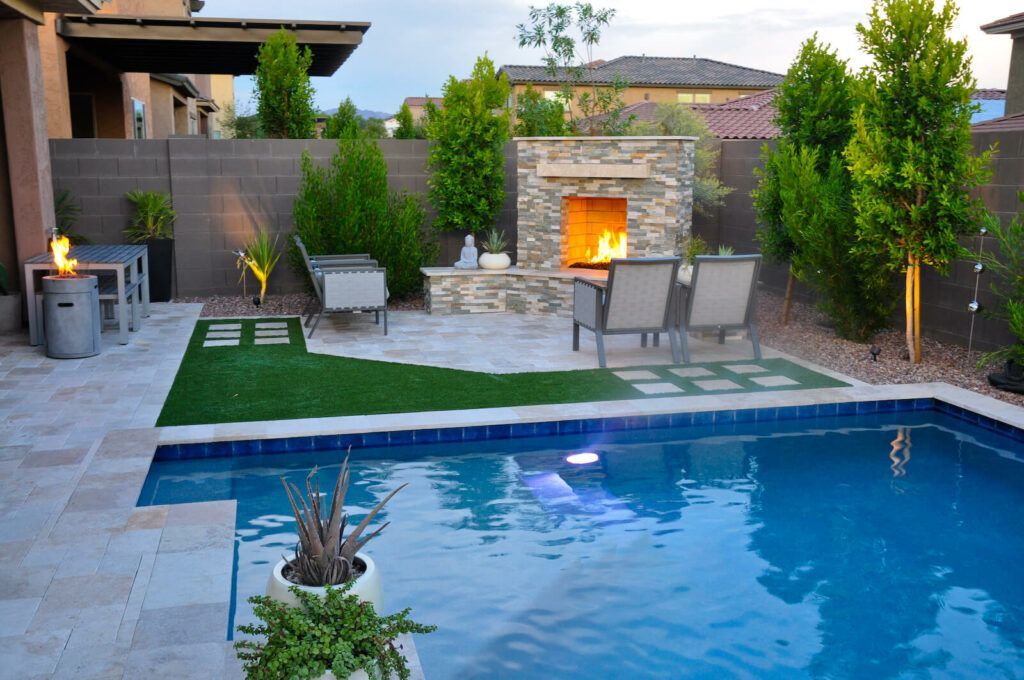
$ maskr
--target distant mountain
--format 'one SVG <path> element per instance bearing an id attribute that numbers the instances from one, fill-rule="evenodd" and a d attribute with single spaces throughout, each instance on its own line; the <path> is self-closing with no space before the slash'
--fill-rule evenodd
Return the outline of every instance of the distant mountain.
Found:
<path id="1" fill-rule="evenodd" d="M 357 109 L 357 115 L 365 119 L 374 118 L 385 120 L 391 118 L 394 114 L 371 110 Z M 338 107 L 335 107 L 322 112 L 327 115 L 332 115 L 337 112 Z"/>

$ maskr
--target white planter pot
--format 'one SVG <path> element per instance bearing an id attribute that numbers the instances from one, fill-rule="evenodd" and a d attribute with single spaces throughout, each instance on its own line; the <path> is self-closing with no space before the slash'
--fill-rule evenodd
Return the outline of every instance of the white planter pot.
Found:
<path id="1" fill-rule="evenodd" d="M 368 674 L 362 670 L 357 670 L 357 671 L 349 675 L 347 680 L 369 680 Z M 337 680 L 336 676 L 330 671 L 328 671 L 321 676 L 320 676 L 319 680 Z"/>
<path id="2" fill-rule="evenodd" d="M 16 292 L 5 295 L 0 295 L 0 332 L 7 333 L 15 332 L 20 330 L 22 326 L 21 294 Z"/>
<path id="3" fill-rule="evenodd" d="M 508 254 L 504 253 L 489 253 L 485 252 L 479 256 L 478 261 L 480 267 L 484 269 L 495 270 L 502 270 L 511 267 L 511 260 Z"/>
<path id="4" fill-rule="evenodd" d="M 366 567 L 365 573 L 358 578 L 349 593 L 357 596 L 362 600 L 370 603 L 378 613 L 382 613 L 382 586 L 380 574 L 374 562 L 367 554 L 359 552 L 356 556 Z M 289 588 L 295 585 L 282 576 L 282 570 L 286 563 L 284 559 L 277 563 L 268 579 L 266 594 L 276 600 L 292 606 L 298 606 L 299 602 Z M 316 594 L 322 598 L 325 593 L 325 588 L 299 585 L 300 590 Z"/>

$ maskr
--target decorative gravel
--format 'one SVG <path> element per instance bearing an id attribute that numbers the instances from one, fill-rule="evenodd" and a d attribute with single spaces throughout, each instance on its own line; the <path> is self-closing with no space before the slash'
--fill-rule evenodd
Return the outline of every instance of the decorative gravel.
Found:
<path id="1" fill-rule="evenodd" d="M 306 294 L 287 294 L 285 295 L 267 295 L 262 305 L 256 306 L 251 297 L 233 296 L 194 297 L 176 298 L 173 302 L 188 303 L 204 303 L 200 317 L 222 317 L 226 318 L 249 317 L 294 316 L 303 314 L 312 299 Z M 422 293 L 388 301 L 388 309 L 392 311 L 403 311 L 425 309 L 425 302 Z"/>
<path id="2" fill-rule="evenodd" d="M 1024 407 L 1024 396 L 995 389 L 988 384 L 987 375 L 999 367 L 976 368 L 976 363 L 981 353 L 977 351 L 968 354 L 967 348 L 926 338 L 922 338 L 922 363 L 914 365 L 903 358 L 906 348 L 904 332 L 900 329 L 888 329 L 878 334 L 873 342 L 881 351 L 877 362 L 873 361 L 869 349 L 872 343 L 860 344 L 837 338 L 828 324 L 827 318 L 812 305 L 793 301 L 788 327 L 780 324 L 783 297 L 771 293 L 758 292 L 758 318 L 761 340 L 766 345 L 872 384 L 945 382 Z"/>

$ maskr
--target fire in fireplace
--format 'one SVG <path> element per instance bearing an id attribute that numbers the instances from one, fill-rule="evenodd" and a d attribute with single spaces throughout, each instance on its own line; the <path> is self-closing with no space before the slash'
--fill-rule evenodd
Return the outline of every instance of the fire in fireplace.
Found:
<path id="1" fill-rule="evenodd" d="M 621 198 L 567 196 L 562 198 L 562 228 L 564 247 L 564 265 L 569 267 L 590 268 L 606 268 L 612 258 L 622 258 L 627 256 L 627 199 Z"/>

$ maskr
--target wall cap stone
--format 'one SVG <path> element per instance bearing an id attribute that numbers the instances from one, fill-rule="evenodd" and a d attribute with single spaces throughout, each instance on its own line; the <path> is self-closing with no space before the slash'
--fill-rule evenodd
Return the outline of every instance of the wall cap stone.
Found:
<path id="1" fill-rule="evenodd" d="M 536 141 L 540 142 L 551 141 L 599 142 L 620 141 L 665 141 L 669 140 L 680 141 L 696 141 L 697 137 L 690 136 L 634 136 L 572 136 L 550 137 L 514 137 L 511 141 Z"/>

